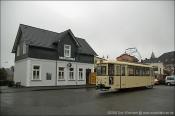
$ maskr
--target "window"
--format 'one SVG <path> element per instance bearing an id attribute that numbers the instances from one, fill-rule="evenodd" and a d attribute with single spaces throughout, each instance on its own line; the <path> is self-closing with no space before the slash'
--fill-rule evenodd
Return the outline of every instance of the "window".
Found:
<path id="1" fill-rule="evenodd" d="M 23 54 L 26 54 L 26 44 L 27 43 L 23 42 Z"/>
<path id="2" fill-rule="evenodd" d="M 120 76 L 120 65 L 118 65 L 116 66 L 116 70 L 115 74 L 116 76 Z"/>
<path id="3" fill-rule="evenodd" d="M 150 70 L 151 76 L 154 76 L 154 72 L 152 67 Z"/>
<path id="4" fill-rule="evenodd" d="M 40 66 L 38 65 L 33 65 L 33 73 L 32 78 L 33 76 L 32 80 L 40 80 Z"/>
<path id="5" fill-rule="evenodd" d="M 59 67 L 58 74 L 58 80 L 64 80 L 64 67 Z"/>
<path id="6" fill-rule="evenodd" d="M 20 46 L 18 44 L 17 49 L 17 56 L 21 55 L 20 54 Z"/>
<path id="7" fill-rule="evenodd" d="M 167 77 L 167 80 L 174 80 L 175 78 L 173 77 Z"/>
<path id="8" fill-rule="evenodd" d="M 74 70 L 75 69 L 71 68 L 69 70 L 69 78 L 70 80 L 74 80 Z"/>
<path id="9" fill-rule="evenodd" d="M 144 68 L 140 67 L 140 76 L 144 76 Z"/>
<path id="10" fill-rule="evenodd" d="M 114 76 L 114 64 L 108 64 L 108 75 L 110 76 Z"/>
<path id="11" fill-rule="evenodd" d="M 141 74 L 140 73 L 140 69 L 142 68 L 138 67 L 135 67 L 135 76 L 140 76 Z"/>
<path id="12" fill-rule="evenodd" d="M 79 68 L 79 80 L 83 80 L 83 69 L 81 68 Z"/>
<path id="13" fill-rule="evenodd" d="M 128 66 L 128 76 L 134 76 L 134 67 L 132 66 Z"/>
<path id="14" fill-rule="evenodd" d="M 71 57 L 71 46 L 69 45 L 64 45 L 64 57 Z"/>
<path id="15" fill-rule="evenodd" d="M 121 66 L 121 76 L 125 76 L 125 66 Z"/>
<path id="16" fill-rule="evenodd" d="M 51 80 L 51 73 L 46 73 L 46 80 Z"/>
<path id="17" fill-rule="evenodd" d="M 158 71 L 158 66 L 153 66 L 153 70 L 156 71 Z"/>
<path id="18" fill-rule="evenodd" d="M 97 69 L 97 75 L 99 76 L 103 75 L 106 75 L 106 66 L 98 66 Z"/>
<path id="19" fill-rule="evenodd" d="M 150 76 L 150 68 L 145 68 L 145 76 Z"/>

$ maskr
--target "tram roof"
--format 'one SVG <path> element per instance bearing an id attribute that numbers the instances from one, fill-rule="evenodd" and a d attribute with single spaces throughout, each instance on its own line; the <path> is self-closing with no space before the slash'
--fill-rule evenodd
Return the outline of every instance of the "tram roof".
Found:
<path id="1" fill-rule="evenodd" d="M 103 61 L 98 63 L 98 64 L 102 63 L 100 64 L 110 64 L 108 63 L 116 64 L 120 64 L 131 65 L 135 66 L 148 67 L 153 67 L 147 64 L 134 63 L 126 62 L 119 61 L 111 60 L 106 60 L 108 61 Z"/>

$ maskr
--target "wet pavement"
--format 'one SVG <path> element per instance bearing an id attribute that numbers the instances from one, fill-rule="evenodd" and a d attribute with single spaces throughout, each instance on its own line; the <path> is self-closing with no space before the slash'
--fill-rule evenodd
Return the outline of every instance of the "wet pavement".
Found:
<path id="1" fill-rule="evenodd" d="M 173 115 L 175 106 L 174 108 L 175 99 L 174 101 L 175 90 L 174 86 L 167 86 L 161 85 L 157 86 L 152 89 L 139 88 L 135 89 L 130 89 L 119 91 L 107 93 L 99 93 L 93 88 L 71 89 L 56 90 L 34 91 L 19 92 L 3 93 L 0 94 L 1 98 L 0 104 L 1 106 L 1 116 L 6 115 L 23 115 L 21 116 L 28 115 L 68 115 L 100 115 L 119 114 L 124 115 L 128 114 L 133 115 L 139 114 L 150 113 L 165 116 L 163 115 L 168 114 Z"/>

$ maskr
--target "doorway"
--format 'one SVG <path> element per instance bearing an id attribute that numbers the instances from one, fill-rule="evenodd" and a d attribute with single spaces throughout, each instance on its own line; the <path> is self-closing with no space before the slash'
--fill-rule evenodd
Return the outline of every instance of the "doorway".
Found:
<path id="1" fill-rule="evenodd" d="M 91 69 L 86 69 L 86 84 L 89 84 L 89 78 L 90 80 L 89 76 L 91 72 Z"/>

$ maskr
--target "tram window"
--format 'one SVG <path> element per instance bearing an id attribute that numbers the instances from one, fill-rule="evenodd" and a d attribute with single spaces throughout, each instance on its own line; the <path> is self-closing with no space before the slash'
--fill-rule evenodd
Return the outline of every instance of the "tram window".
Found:
<path id="1" fill-rule="evenodd" d="M 140 76 L 140 67 L 135 67 L 135 76 Z"/>
<path id="2" fill-rule="evenodd" d="M 121 69 L 121 75 L 124 76 L 125 76 L 125 66 L 122 66 Z"/>
<path id="3" fill-rule="evenodd" d="M 108 64 L 108 74 L 109 76 L 113 76 L 114 74 L 114 64 Z"/>
<path id="4" fill-rule="evenodd" d="M 102 72 L 101 70 L 102 74 L 102 75 L 106 75 L 106 66 L 102 66 L 101 68 Z"/>
<path id="5" fill-rule="evenodd" d="M 132 66 L 128 66 L 128 76 L 134 76 L 134 67 Z"/>
<path id="6" fill-rule="evenodd" d="M 102 75 L 106 75 L 106 66 L 98 66 L 96 70 L 97 71 L 97 75 L 100 75 L 98 76 Z"/>
<path id="7" fill-rule="evenodd" d="M 155 75 L 154 74 L 152 67 L 150 70 L 151 72 L 151 76 Z"/>
<path id="8" fill-rule="evenodd" d="M 150 74 L 150 69 L 149 68 L 145 68 L 145 76 L 149 76 Z"/>
<path id="9" fill-rule="evenodd" d="M 144 68 L 140 68 L 140 76 L 143 76 Z"/>
<path id="10" fill-rule="evenodd" d="M 117 65 L 116 68 L 115 72 L 116 70 L 115 74 L 116 76 L 120 76 L 120 65 Z"/>

